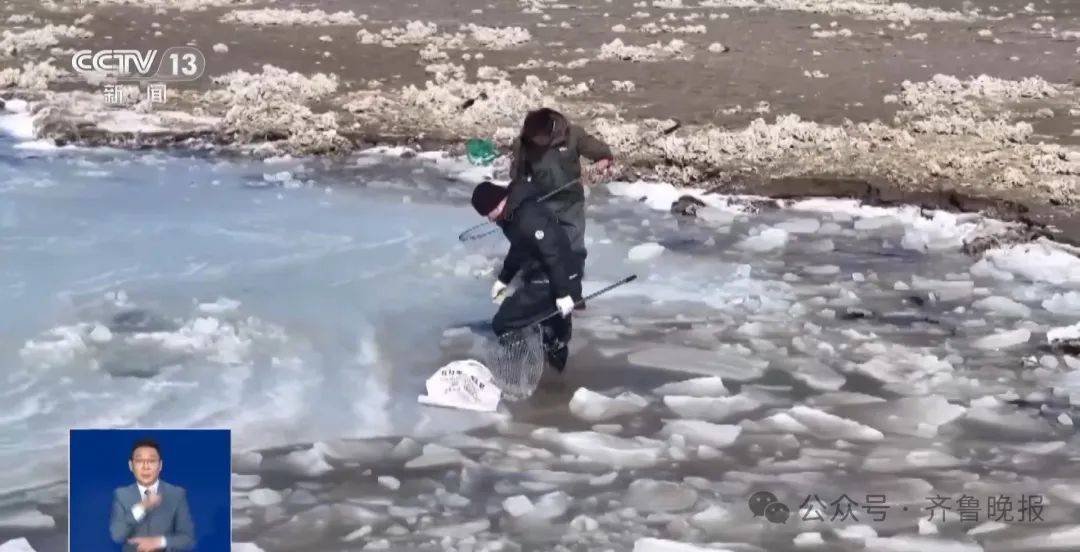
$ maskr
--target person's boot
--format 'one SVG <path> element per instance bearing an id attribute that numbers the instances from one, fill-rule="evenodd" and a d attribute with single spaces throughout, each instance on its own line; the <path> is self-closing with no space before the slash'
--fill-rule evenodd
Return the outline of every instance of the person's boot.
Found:
<path id="1" fill-rule="evenodd" d="M 560 341 L 555 341 L 552 345 L 546 348 L 545 352 L 548 363 L 560 373 L 564 371 L 566 364 L 568 360 L 569 350 L 568 346 Z"/>

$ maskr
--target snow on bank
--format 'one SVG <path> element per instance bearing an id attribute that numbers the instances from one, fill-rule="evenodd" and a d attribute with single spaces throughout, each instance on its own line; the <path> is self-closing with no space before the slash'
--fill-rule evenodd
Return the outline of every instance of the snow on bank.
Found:
<path id="1" fill-rule="evenodd" d="M 224 87 L 205 93 L 206 101 L 223 103 L 227 107 L 222 124 L 225 132 L 241 137 L 243 142 L 257 141 L 269 136 L 284 136 L 287 148 L 291 151 L 313 153 L 336 151 L 346 147 L 348 141 L 338 134 L 338 123 L 336 112 L 314 113 L 306 104 L 326 97 L 337 91 L 339 82 L 336 75 L 320 73 L 308 76 L 267 64 L 262 67 L 262 72 L 254 74 L 238 70 L 214 78 L 213 82 Z"/>
<path id="2" fill-rule="evenodd" d="M 49 84 L 68 74 L 68 72 L 53 65 L 53 60 L 49 59 L 41 62 L 26 62 L 21 68 L 15 67 L 0 70 L 0 89 L 13 88 L 24 90 L 46 90 Z"/>
<path id="3" fill-rule="evenodd" d="M 61 40 L 90 38 L 94 36 L 92 32 L 74 26 L 64 25 L 48 25 L 44 27 L 22 31 L 4 30 L 0 38 L 0 55 L 13 56 L 34 50 L 42 50 L 59 44 Z"/>
<path id="4" fill-rule="evenodd" d="M 318 9 L 310 11 L 305 11 L 294 9 L 269 9 L 241 10 L 235 10 L 226 14 L 221 18 L 221 22 L 236 23 L 255 26 L 315 26 L 358 25 L 363 20 L 367 20 L 367 15 L 356 16 L 353 10 L 330 13 Z"/>
<path id="5" fill-rule="evenodd" d="M 881 207 L 866 205 L 855 199 L 813 198 L 780 204 L 783 209 L 817 215 L 828 215 L 835 220 L 854 220 L 855 229 L 871 233 L 879 229 L 895 226 L 903 227 L 902 247 L 918 251 L 932 251 L 955 250 L 974 238 L 996 234 L 1008 228 L 1011 224 L 970 213 L 953 213 L 945 211 L 926 211 L 915 206 Z M 637 181 L 609 183 L 607 187 L 612 194 L 641 201 L 651 209 L 667 211 L 681 198 L 688 196 L 704 203 L 708 208 L 735 215 L 745 215 L 755 201 L 771 201 L 761 196 L 736 196 L 707 193 L 699 189 L 677 187 L 669 183 Z M 740 242 L 739 247 L 750 251 L 765 252 L 781 248 L 787 243 L 789 234 L 811 234 L 820 230 L 821 224 L 813 219 L 790 220 L 764 230 Z M 698 214 L 707 222 L 710 218 L 706 211 Z"/>
<path id="6" fill-rule="evenodd" d="M 903 2 L 887 3 L 876 0 L 703 0 L 699 5 L 704 8 L 732 8 L 771 9 L 803 12 L 827 15 L 848 15 L 864 19 L 900 22 L 909 25 L 911 21 L 971 21 L 977 18 L 976 14 L 949 11 L 934 7 L 916 7 Z"/>
<path id="7" fill-rule="evenodd" d="M 441 32 L 435 22 L 408 21 L 404 27 L 394 26 L 383 29 L 375 33 L 362 28 L 356 35 L 362 44 L 376 44 L 389 48 L 408 45 L 424 45 L 426 50 L 463 49 L 468 39 L 473 45 L 480 48 L 492 50 L 502 50 L 512 48 L 529 42 L 532 38 L 531 34 L 527 29 L 520 27 L 488 27 L 472 23 L 460 25 L 457 33 Z"/>
<path id="8" fill-rule="evenodd" d="M 0 134 L 4 134 L 20 140 L 29 140 L 34 138 L 34 120 L 32 116 L 28 111 L 28 106 L 27 102 L 23 100 L 13 99 L 6 102 L 2 111 L 0 109 Z"/>
<path id="9" fill-rule="evenodd" d="M 690 59 L 685 53 L 687 46 L 685 42 L 679 39 L 673 39 L 667 44 L 657 42 L 644 46 L 640 46 L 625 44 L 620 38 L 616 38 L 610 42 L 602 45 L 599 54 L 599 59 L 615 59 L 638 62 L 649 62 L 675 58 Z"/>
<path id="10" fill-rule="evenodd" d="M 202 11 L 210 8 L 235 6 L 252 4 L 253 0 L 76 0 L 80 3 L 85 4 L 110 5 L 126 5 L 147 8 L 170 9 L 177 9 L 183 11 Z"/>

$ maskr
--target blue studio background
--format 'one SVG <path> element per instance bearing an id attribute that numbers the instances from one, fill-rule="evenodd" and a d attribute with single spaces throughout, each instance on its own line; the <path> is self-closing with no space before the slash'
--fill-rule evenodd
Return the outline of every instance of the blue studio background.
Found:
<path id="1" fill-rule="evenodd" d="M 161 448 L 163 467 L 160 480 L 185 488 L 195 528 L 196 550 L 204 552 L 222 552 L 230 550 L 230 511 L 231 457 L 230 434 L 228 430 L 139 430 L 111 429 L 107 430 L 72 430 L 70 434 L 70 551 L 76 552 L 120 550 L 121 546 L 111 542 L 108 527 L 114 489 L 135 483 L 134 477 L 128 468 L 131 448 L 135 441 L 144 438 L 155 439 Z"/>

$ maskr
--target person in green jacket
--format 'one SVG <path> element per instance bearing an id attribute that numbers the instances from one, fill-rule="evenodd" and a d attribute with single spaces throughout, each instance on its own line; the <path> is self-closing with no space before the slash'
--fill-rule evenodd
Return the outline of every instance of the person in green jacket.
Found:
<path id="1" fill-rule="evenodd" d="M 546 207 L 553 212 L 569 238 L 573 253 L 578 255 L 582 267 L 587 253 L 584 240 L 585 230 L 584 188 L 581 178 L 582 174 L 581 157 L 594 161 L 601 173 L 610 171 L 613 163 L 612 149 L 601 140 L 568 120 L 564 115 L 550 108 L 542 108 L 530 112 L 526 115 L 520 134 L 513 143 L 507 209 L 511 212 L 524 201 L 533 200 L 576 180 L 578 181 L 545 200 Z M 510 283 L 497 281 L 492 291 L 494 299 Z"/>

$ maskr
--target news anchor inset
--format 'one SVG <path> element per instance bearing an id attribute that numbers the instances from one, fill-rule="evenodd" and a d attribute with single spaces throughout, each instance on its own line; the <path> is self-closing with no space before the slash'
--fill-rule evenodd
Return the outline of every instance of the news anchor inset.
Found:
<path id="1" fill-rule="evenodd" d="M 180 551 L 192 550 L 195 546 L 195 529 L 184 488 L 167 483 L 160 478 L 163 467 L 163 454 L 158 443 L 150 439 L 141 439 L 133 445 L 128 463 L 135 480 L 132 484 L 114 489 L 109 529 L 112 540 L 118 544 L 123 544 L 123 552 Z"/>

